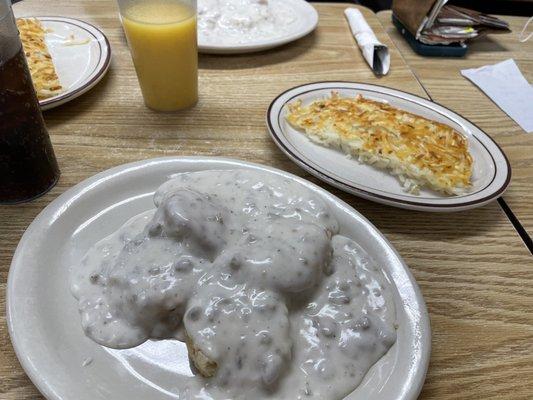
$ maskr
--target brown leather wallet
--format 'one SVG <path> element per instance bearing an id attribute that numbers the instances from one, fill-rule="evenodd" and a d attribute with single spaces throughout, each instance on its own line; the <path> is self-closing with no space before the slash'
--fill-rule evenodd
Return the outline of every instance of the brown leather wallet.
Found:
<path id="1" fill-rule="evenodd" d="M 424 19 L 427 17 L 437 0 L 393 0 L 392 9 L 394 14 L 407 29 L 416 37 L 419 32 L 423 27 Z"/>
<path id="2" fill-rule="evenodd" d="M 507 22 L 492 16 L 468 9 L 451 5 L 445 0 L 393 0 L 392 8 L 395 16 L 416 39 L 426 44 L 448 44 L 458 42 L 462 43 L 485 35 L 489 33 L 507 33 L 511 31 Z"/>

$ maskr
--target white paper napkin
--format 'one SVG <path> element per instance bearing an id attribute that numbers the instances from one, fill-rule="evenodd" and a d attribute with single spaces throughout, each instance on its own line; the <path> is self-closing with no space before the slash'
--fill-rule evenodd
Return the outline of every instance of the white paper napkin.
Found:
<path id="1" fill-rule="evenodd" d="M 346 8 L 345 14 L 352 32 L 360 48 L 365 59 L 375 73 L 379 75 L 384 75 L 388 73 L 390 66 L 390 55 L 387 46 L 380 43 L 372 30 L 359 10 L 355 8 Z"/>
<path id="2" fill-rule="evenodd" d="M 524 77 L 513 59 L 509 59 L 496 64 L 484 66 L 479 68 L 462 70 L 461 74 L 470 80 L 477 86 L 510 117 L 528 133 L 533 132 L 533 88 Z"/>

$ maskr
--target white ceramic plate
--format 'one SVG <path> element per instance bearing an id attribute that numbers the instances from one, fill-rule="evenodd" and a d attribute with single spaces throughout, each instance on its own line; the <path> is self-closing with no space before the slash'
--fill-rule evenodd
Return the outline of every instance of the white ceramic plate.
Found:
<path id="1" fill-rule="evenodd" d="M 14 255 L 9 273 L 7 292 L 7 318 L 10 336 L 17 355 L 24 369 L 39 390 L 50 400 L 84 400 L 179 399 L 180 379 L 192 374 L 185 345 L 175 340 L 149 341 L 131 350 L 111 350 L 96 344 L 83 335 L 76 303 L 69 290 L 69 266 L 81 258 L 93 243 L 111 233 L 131 217 L 153 207 L 152 196 L 157 187 L 177 172 L 241 168 L 261 170 L 288 178 L 296 185 L 304 185 L 319 194 L 331 208 L 341 225 L 341 233 L 355 239 L 386 271 L 396 287 L 395 302 L 399 326 L 397 342 L 369 372 L 360 387 L 346 399 L 401 400 L 416 400 L 424 381 L 430 353 L 430 331 L 428 315 L 418 287 L 408 268 L 391 245 L 371 223 L 345 203 L 312 183 L 282 171 L 256 164 L 218 158 L 185 157 L 152 159 L 124 165 L 103 172 L 84 181 L 62 194 L 40 213 L 25 232 Z"/>
<path id="2" fill-rule="evenodd" d="M 205 42 L 199 39 L 198 47 L 201 53 L 218 54 L 232 54 L 256 52 L 280 46 L 299 39 L 313 31 L 317 27 L 319 18 L 316 9 L 309 3 L 304 0 L 278 0 L 294 9 L 294 14 L 298 19 L 286 35 L 272 39 L 262 40 L 233 45 L 225 44 L 222 42 Z"/>
<path id="3" fill-rule="evenodd" d="M 358 196 L 384 204 L 414 210 L 443 212 L 460 211 L 482 206 L 502 195 L 511 180 L 511 170 L 508 160 L 499 146 L 486 134 L 468 120 L 440 105 L 417 96 L 400 91 L 376 85 L 348 82 L 333 82 L 313 83 L 293 88 L 279 95 L 270 105 L 267 115 L 267 124 L 271 135 L 275 142 L 286 155 L 307 171 L 327 183 Z M 341 152 L 312 143 L 306 136 L 290 126 L 286 120 L 287 104 L 299 99 L 305 104 L 330 95 L 331 91 L 336 91 L 345 96 L 353 96 L 360 94 L 367 98 L 388 103 L 393 106 L 451 126 L 466 137 L 474 161 L 472 187 L 468 194 L 457 196 L 445 196 L 429 190 L 421 190 L 419 195 L 409 194 L 403 190 L 398 179 L 385 171 L 358 162 L 345 156 Z"/>
<path id="4" fill-rule="evenodd" d="M 111 55 L 111 49 L 107 38 L 99 29 L 83 21 L 71 18 L 47 16 L 36 16 L 49 31 L 46 35 L 45 40 L 53 60 L 60 82 L 64 89 L 59 95 L 49 98 L 40 101 L 41 109 L 46 110 L 59 106 L 85 93 L 97 84 L 103 77 L 109 68 Z M 70 38 L 81 44 L 68 45 Z"/>

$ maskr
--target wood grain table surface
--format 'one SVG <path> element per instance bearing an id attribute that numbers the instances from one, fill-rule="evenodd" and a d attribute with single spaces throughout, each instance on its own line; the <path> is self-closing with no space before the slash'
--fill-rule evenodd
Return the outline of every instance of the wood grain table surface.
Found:
<path id="1" fill-rule="evenodd" d="M 528 134 L 472 83 L 460 74 L 460 69 L 475 68 L 513 58 L 528 81 L 533 83 L 533 38 L 524 43 L 518 41 L 518 36 L 528 19 L 527 17 L 511 16 L 498 16 L 510 23 L 512 34 L 491 35 L 469 44 L 469 50 L 464 58 L 425 57 L 415 53 L 391 22 L 391 10 L 377 13 L 379 18 L 405 60 L 426 90 L 431 99 L 453 110 L 471 120 L 492 137 L 504 150 L 510 161 L 512 168 L 512 183 L 503 197 L 511 209 L 530 236 L 533 236 L 533 134 Z M 533 103 L 530 110 L 533 114 Z"/>
<path id="2" fill-rule="evenodd" d="M 200 102 L 194 109 L 178 113 L 158 114 L 145 108 L 114 4 L 106 0 L 58 0 L 51 2 L 26 0 L 14 6 L 16 16 L 43 15 L 73 16 L 97 25 L 107 34 L 112 46 L 112 64 L 107 76 L 90 92 L 76 100 L 44 114 L 62 171 L 61 179 L 54 189 L 40 199 L 23 205 L 0 208 L 0 400 L 42 399 L 22 370 L 11 347 L 5 321 L 5 294 L 8 269 L 15 248 L 23 232 L 37 214 L 51 201 L 71 186 L 100 171 L 126 162 L 160 156 L 199 155 L 233 157 L 281 168 L 319 184 L 349 203 L 373 222 L 390 240 L 410 267 L 420 285 L 431 316 L 433 351 L 422 399 L 527 399 L 533 391 L 533 353 L 533 269 L 531 256 L 505 214 L 496 202 L 479 209 L 459 213 L 437 214 L 408 211 L 380 205 L 346 194 L 319 182 L 289 161 L 270 139 L 265 126 L 265 112 L 271 100 L 282 91 L 296 85 L 323 80 L 352 80 L 388 86 L 423 96 L 427 96 L 373 13 L 362 7 L 363 12 L 380 39 L 391 47 L 392 70 L 386 77 L 376 78 L 364 62 L 344 20 L 342 4 L 316 4 L 320 17 L 319 27 L 314 33 L 294 43 L 272 51 L 242 56 L 200 56 Z"/>

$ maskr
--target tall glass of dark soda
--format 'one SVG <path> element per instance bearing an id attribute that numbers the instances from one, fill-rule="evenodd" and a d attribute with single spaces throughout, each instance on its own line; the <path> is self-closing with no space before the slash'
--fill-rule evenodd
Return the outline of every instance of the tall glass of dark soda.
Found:
<path id="1" fill-rule="evenodd" d="M 0 0 L 0 204 L 17 203 L 33 199 L 45 193 L 57 182 L 60 173 L 49 136 L 43 120 L 38 101 L 33 85 L 11 7 L 11 0 Z"/>

